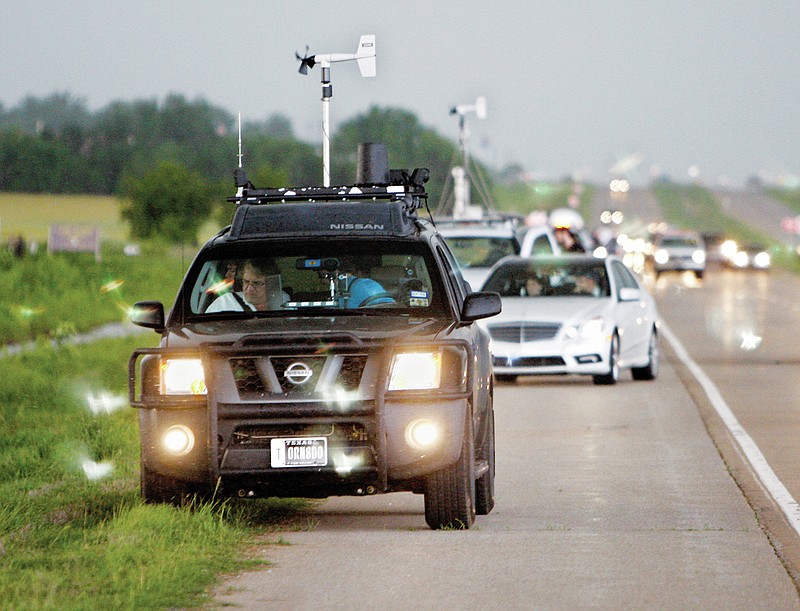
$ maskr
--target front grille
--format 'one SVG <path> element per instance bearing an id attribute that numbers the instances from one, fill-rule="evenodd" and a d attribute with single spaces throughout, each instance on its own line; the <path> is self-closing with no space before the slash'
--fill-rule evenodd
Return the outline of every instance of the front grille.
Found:
<path id="1" fill-rule="evenodd" d="M 297 397 L 305 397 L 325 394 L 333 390 L 353 392 L 359 389 L 367 361 L 367 354 L 348 355 L 255 357 L 229 358 L 229 365 L 240 399 L 256 399 L 270 396 Z"/>
<path id="2" fill-rule="evenodd" d="M 367 359 L 366 355 L 355 355 L 353 356 L 345 356 L 340 370 L 337 382 L 344 390 L 351 391 L 357 390 L 360 385 L 361 379 Z"/>
<path id="3" fill-rule="evenodd" d="M 235 382 L 240 395 L 244 395 L 252 393 L 264 393 L 266 389 L 262 379 L 257 368 L 255 359 L 249 358 L 231 359 L 230 363 Z"/>
<path id="4" fill-rule="evenodd" d="M 500 367 L 540 367 L 561 366 L 565 365 L 564 359 L 560 356 L 545 356 L 541 357 L 519 357 L 515 358 L 493 357 L 493 365 Z"/>
<path id="5" fill-rule="evenodd" d="M 553 339 L 558 334 L 561 325 L 557 323 L 525 323 L 523 322 L 489 326 L 489 332 L 492 339 L 498 341 L 517 343 L 521 343 Z"/>

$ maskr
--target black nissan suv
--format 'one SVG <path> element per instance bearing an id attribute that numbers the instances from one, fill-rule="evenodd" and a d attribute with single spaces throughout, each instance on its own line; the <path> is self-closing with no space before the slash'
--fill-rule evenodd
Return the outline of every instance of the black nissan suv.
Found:
<path id="1" fill-rule="evenodd" d="M 377 169 L 377 177 L 353 186 L 257 190 L 237 171 L 237 207 L 231 223 L 197 252 L 168 315 L 160 302 L 140 302 L 134 307 L 133 322 L 161 333 L 159 348 L 136 350 L 128 363 L 130 404 L 139 409 L 142 495 L 147 502 L 178 502 L 187 495 L 321 498 L 332 495 L 366 495 L 402 491 L 424 494 L 425 519 L 430 528 L 470 528 L 476 514 L 488 514 L 494 506 L 495 457 L 492 373 L 488 337 L 474 321 L 500 313 L 497 293 L 469 292 L 451 252 L 431 221 L 418 217 L 418 209 L 426 203 L 427 170 L 401 171 Z"/>

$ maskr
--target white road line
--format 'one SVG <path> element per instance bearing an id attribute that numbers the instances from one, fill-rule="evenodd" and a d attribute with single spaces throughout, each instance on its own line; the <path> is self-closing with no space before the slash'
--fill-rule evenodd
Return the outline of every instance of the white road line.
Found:
<path id="1" fill-rule="evenodd" d="M 703 388 L 708 398 L 718 414 L 736 441 L 764 487 L 779 506 L 796 532 L 800 535 L 800 506 L 776 475 L 767 462 L 757 445 L 740 424 L 714 384 L 701 368 L 695 363 L 678 339 L 663 322 L 659 328 L 662 334 L 669 342 L 679 358 L 692 373 Z"/>

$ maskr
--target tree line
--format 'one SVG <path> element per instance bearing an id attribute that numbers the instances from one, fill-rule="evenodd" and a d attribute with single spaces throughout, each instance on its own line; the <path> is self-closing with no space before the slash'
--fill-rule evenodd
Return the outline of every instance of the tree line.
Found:
<path id="1" fill-rule="evenodd" d="M 93 113 L 82 99 L 67 93 L 55 93 L 45 98 L 28 97 L 9 110 L 0 105 L 0 192 L 112 194 L 129 197 L 184 181 L 202 195 L 203 205 L 183 203 L 187 218 L 204 221 L 213 213 L 230 219 L 230 211 L 224 204 L 225 196 L 232 194 L 238 142 L 236 119 L 233 114 L 200 98 L 191 100 L 174 93 L 161 100 L 116 101 Z M 420 123 L 414 114 L 401 109 L 375 107 L 341 124 L 332 138 L 331 183 L 348 184 L 354 180 L 358 144 L 362 142 L 384 142 L 388 146 L 391 167 L 401 168 L 428 167 L 433 175 L 428 187 L 431 202 L 437 203 L 457 154 L 456 144 Z M 243 125 L 244 168 L 256 186 L 290 186 L 315 185 L 321 183 L 321 143 L 305 143 L 296 137 L 290 120 L 278 113 L 262 121 L 250 121 Z M 154 210 L 128 210 L 124 213 L 131 223 L 134 237 L 145 237 L 164 228 L 156 226 L 140 226 Z M 147 183 L 158 183 L 149 189 Z M 175 200 L 177 195 L 164 198 Z"/>

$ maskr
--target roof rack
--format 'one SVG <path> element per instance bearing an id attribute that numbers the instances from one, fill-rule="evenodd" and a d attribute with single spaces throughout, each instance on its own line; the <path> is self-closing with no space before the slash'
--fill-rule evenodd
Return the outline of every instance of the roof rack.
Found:
<path id="1" fill-rule="evenodd" d="M 390 170 L 389 184 L 340 186 L 334 187 L 263 188 L 256 188 L 249 181 L 244 171 L 238 169 L 235 173 L 236 177 L 237 195 L 227 198 L 227 201 L 242 204 L 258 204 L 299 202 L 348 201 L 399 201 L 404 203 L 404 209 L 410 213 L 421 207 L 428 196 L 423 186 L 431 174 L 427 168 L 416 168 L 410 176 L 406 170 Z"/>
<path id="2" fill-rule="evenodd" d="M 413 213 L 424 204 L 427 204 L 427 194 L 423 186 L 430 179 L 430 171 L 426 168 L 416 168 L 411 173 L 406 169 L 388 169 L 388 156 L 385 145 L 377 143 L 361 143 L 359 147 L 358 168 L 355 185 L 337 186 L 320 186 L 288 188 L 256 188 L 249 180 L 244 170 L 240 167 L 235 170 L 234 175 L 237 194 L 227 198 L 227 202 L 235 202 L 238 206 L 244 204 L 293 203 L 312 202 L 379 201 L 402 202 L 405 213 Z"/>

